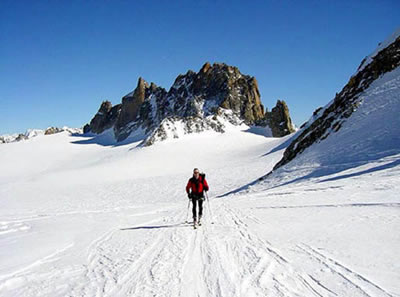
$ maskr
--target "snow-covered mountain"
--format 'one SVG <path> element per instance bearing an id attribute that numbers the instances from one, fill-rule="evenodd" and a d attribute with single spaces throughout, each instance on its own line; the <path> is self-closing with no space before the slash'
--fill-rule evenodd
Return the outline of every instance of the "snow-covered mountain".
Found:
<path id="1" fill-rule="evenodd" d="M 207 116 L 160 117 L 158 125 L 139 115 L 138 121 L 129 122 L 131 107 L 122 115 L 122 105 L 133 106 L 142 98 L 152 106 L 162 91 L 139 80 L 139 86 L 121 105 L 113 106 L 105 102 L 89 126 L 101 139 L 128 132 L 131 141 L 117 145 L 102 145 L 90 134 L 63 132 L 0 146 L 0 296 L 75 296 L 159 296 L 234 297 L 239 296 L 400 297 L 400 271 L 398 251 L 400 247 L 400 142 L 398 133 L 400 105 L 400 71 L 396 63 L 398 40 L 397 36 L 360 67 L 354 82 L 345 87 L 335 100 L 319 111 L 296 133 L 279 138 L 269 137 L 265 127 L 251 126 L 251 117 L 267 121 L 269 116 L 250 113 L 247 124 L 238 110 L 223 108 L 222 113 L 225 134 L 213 128 L 199 133 L 185 133 L 187 127 L 206 125 Z M 194 167 L 205 171 L 210 189 L 205 205 L 202 227 L 195 230 L 186 221 L 191 218 L 185 187 Z M 142 141 L 163 125 L 169 140 L 142 146 Z M 192 109 L 194 100 L 183 101 L 179 111 L 208 111 L 206 98 Z M 266 179 L 259 180 L 280 161 L 290 156 L 291 151 L 295 156 L 275 169 Z M 149 113 L 147 119 L 158 118 L 157 114 Z M 140 108 L 135 111 L 140 114 L 144 104 L 139 102 Z M 188 117 L 194 124 L 187 125 Z M 384 61 L 384 67 L 375 61 Z"/>
<path id="2" fill-rule="evenodd" d="M 282 159 L 274 168 L 275 170 L 290 162 L 296 164 L 290 166 L 299 166 L 313 163 L 323 167 L 328 165 L 347 166 L 351 164 L 361 164 L 384 157 L 400 153 L 400 46 L 400 29 L 378 46 L 377 50 L 363 60 L 357 71 L 342 90 L 325 107 L 315 111 L 313 116 L 301 129 L 286 150 Z"/>
<path id="3" fill-rule="evenodd" d="M 276 181 L 275 186 L 258 184 L 246 191 L 234 191 L 263 175 L 278 162 L 291 135 L 281 138 L 266 137 L 247 129 L 240 130 L 235 128 L 222 133 L 211 131 L 190 134 L 146 147 L 140 146 L 140 141 L 118 146 L 106 146 L 88 141 L 88 136 L 64 132 L 0 146 L 0 296 L 47 296 L 51 297 L 66 296 L 229 296 L 352 296 L 391 297 L 400 292 L 398 259 L 400 218 L 398 213 L 400 189 L 398 179 L 400 166 L 392 166 L 388 160 L 371 163 L 344 174 L 325 176 L 323 182 L 307 180 L 282 186 Z M 184 222 L 190 217 L 185 186 L 195 166 L 206 172 L 210 187 L 209 202 L 205 202 L 203 226 L 196 230 Z M 281 185 L 287 176 L 281 175 Z"/>
<path id="4" fill-rule="evenodd" d="M 8 134 L 4 135 L 0 135 L 0 144 L 3 143 L 7 143 L 24 140 L 29 139 L 33 137 L 35 137 L 39 135 L 43 135 L 44 134 L 44 130 L 36 129 L 29 129 L 24 133 Z"/>
<path id="5" fill-rule="evenodd" d="M 72 134 L 73 133 L 78 133 L 82 134 L 83 130 L 79 128 L 72 128 L 65 126 L 61 128 L 55 127 L 48 127 L 48 128 L 44 130 L 40 129 L 29 129 L 24 133 L 18 133 L 9 135 L 9 134 L 4 135 L 0 135 L 0 144 L 4 143 L 19 142 L 17 141 L 27 140 L 37 136 L 44 135 L 49 135 L 62 132 L 65 131 Z"/>
<path id="6" fill-rule="evenodd" d="M 122 103 L 114 106 L 108 101 L 104 101 L 94 118 L 84 128 L 85 133 L 89 132 L 100 134 L 111 129 L 117 141 L 121 141 L 133 135 L 137 138 L 138 134 L 142 136 L 144 145 L 149 145 L 159 140 L 164 140 L 170 137 L 177 138 L 185 134 L 210 130 L 224 132 L 227 126 L 234 125 L 263 126 L 270 130 L 270 136 L 281 137 L 294 131 L 286 102 L 278 100 L 276 107 L 269 112 L 265 111 L 260 99 L 260 95 L 256 79 L 250 76 L 241 74 L 238 68 L 221 63 L 205 63 L 198 73 L 190 70 L 185 75 L 179 75 L 168 92 L 163 88 L 157 86 L 153 83 L 149 84 L 140 77 L 136 89 L 122 98 Z"/>

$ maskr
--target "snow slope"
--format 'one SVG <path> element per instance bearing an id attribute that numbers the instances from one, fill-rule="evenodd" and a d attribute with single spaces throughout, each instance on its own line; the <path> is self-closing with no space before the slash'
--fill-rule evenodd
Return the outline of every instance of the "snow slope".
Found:
<path id="1" fill-rule="evenodd" d="M 138 147 L 137 143 L 115 146 L 92 143 L 89 139 L 64 132 L 0 146 L 0 296 L 399 296 L 399 210 L 398 155 L 389 156 L 316 181 L 308 179 L 282 186 L 277 181 L 286 182 L 285 176 L 276 176 L 274 183 L 257 183 L 243 191 L 229 193 L 263 176 L 281 157 L 289 136 L 282 139 L 268 138 L 245 129 L 233 129 L 223 134 L 212 132 L 187 135 L 180 139 L 161 142 L 149 147 Z M 206 204 L 204 223 L 197 231 L 185 223 L 188 204 L 184 188 L 194 166 L 206 171 L 210 188 L 210 204 Z M 381 165 L 383 170 L 373 170 Z"/>
<path id="2" fill-rule="evenodd" d="M 104 146 L 91 143 L 81 144 L 87 138 L 72 136 L 66 132 L 35 138 L 22 142 L 5 144 L 0 147 L 0 226 L 0 296 L 37 296 L 37 292 L 46 296 L 64 296 L 89 283 L 97 289 L 102 288 L 87 277 L 91 254 L 96 253 L 95 244 L 108 234 L 120 233 L 121 240 L 127 240 L 126 247 L 141 250 L 156 237 L 152 232 L 123 232 L 119 229 L 151 223 L 164 225 L 164 220 L 182 221 L 188 204 L 184 188 L 193 168 L 197 166 L 205 170 L 213 187 L 212 195 L 221 194 L 262 175 L 266 167 L 271 168 L 281 156 L 278 151 L 272 159 L 261 156 L 265 149 L 273 146 L 281 140 L 269 138 L 243 131 L 234 130 L 229 133 L 221 134 L 216 132 L 190 135 L 181 140 L 172 140 L 149 147 L 135 147 L 139 143 L 117 146 Z M 125 256 L 139 257 L 131 250 L 120 260 L 127 265 Z M 163 230 L 155 229 L 156 233 L 164 234 Z"/>
<path id="3" fill-rule="evenodd" d="M 400 67 L 376 79 L 360 96 L 361 104 L 342 125 L 341 129 L 307 148 L 293 160 L 261 180 L 282 157 L 285 148 L 295 136 L 291 135 L 281 139 L 266 137 L 268 131 L 241 126 L 229 129 L 223 134 L 211 131 L 183 135 L 178 139 L 172 138 L 145 148 L 139 145 L 142 130 L 123 143 L 115 144 L 107 131 L 95 138 L 66 132 L 31 138 L 25 141 L 2 144 L 0 148 L 0 296 L 280 296 L 348 296 L 391 297 L 400 296 L 400 182 Z M 188 206 L 184 188 L 194 166 L 206 171 L 210 190 L 210 201 L 206 204 L 203 226 L 196 230 L 186 223 Z M 361 68 L 371 61 L 375 53 L 368 58 Z"/>
<path id="4" fill-rule="evenodd" d="M 245 199 L 247 206 L 245 213 L 257 217 L 257 224 L 251 224 L 251 229 L 258 229 L 273 245 L 286 248 L 285 255 L 331 292 L 341 296 L 399 296 L 400 268 L 398 250 L 400 243 L 399 200 L 400 148 L 400 66 L 375 80 L 359 97 L 360 105 L 342 125 L 341 129 L 334 133 L 327 132 L 328 138 L 313 144 L 287 164 L 268 175 L 262 182 L 241 187 L 240 198 L 234 201 L 239 207 Z M 335 289 L 330 285 L 335 280 L 342 285 Z M 318 261 L 323 268 L 320 272 L 314 264 Z M 285 235 L 275 233 L 274 228 L 279 228 Z M 304 242 L 304 232 L 309 236 L 308 243 Z"/>
<path id="5" fill-rule="evenodd" d="M 231 127 L 223 134 L 211 131 L 183 135 L 146 147 L 140 145 L 140 133 L 116 145 L 107 131 L 95 138 L 65 131 L 57 134 L 35 137 L 19 142 L 0 145 L 0 296 L 268 296 L 400 296 L 400 187 L 399 183 L 400 165 L 400 67 L 379 77 L 360 96 L 361 104 L 342 125 L 341 129 L 307 148 L 292 161 L 260 180 L 282 157 L 285 148 L 295 136 L 291 135 L 281 139 L 266 137 L 269 131 L 245 126 Z M 194 166 L 206 171 L 210 190 L 210 199 L 205 208 L 204 225 L 195 230 L 187 223 L 189 205 L 184 188 Z"/>
<path id="6" fill-rule="evenodd" d="M 281 184 L 283 178 L 293 180 L 314 178 L 342 171 L 373 162 L 394 158 L 391 166 L 398 165 L 395 156 L 400 154 L 400 136 L 399 132 L 400 126 L 400 66 L 394 70 L 385 74 L 373 82 L 359 97 L 360 106 L 353 113 L 350 118 L 343 122 L 341 129 L 337 132 L 327 131 L 328 137 L 324 140 L 315 143 L 285 166 L 274 173 L 277 178 L 270 178 L 268 184 L 274 180 Z"/>
<path id="7" fill-rule="evenodd" d="M 376 55 L 382 50 L 387 47 L 397 39 L 400 35 L 400 28 L 397 28 L 391 35 L 386 38 L 383 42 L 379 43 L 379 44 L 375 50 L 363 60 L 357 71 L 358 72 L 362 71 L 367 65 L 371 63 Z"/>

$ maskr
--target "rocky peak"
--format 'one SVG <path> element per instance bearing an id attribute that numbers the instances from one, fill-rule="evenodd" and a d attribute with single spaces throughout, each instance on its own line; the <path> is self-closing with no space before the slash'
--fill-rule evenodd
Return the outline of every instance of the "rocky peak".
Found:
<path id="1" fill-rule="evenodd" d="M 200 71 L 199 70 L 199 74 L 203 74 L 207 73 L 207 71 L 211 68 L 211 64 L 208 62 L 206 62 L 202 67 Z"/>
<path id="2" fill-rule="evenodd" d="M 109 101 L 103 101 L 99 109 L 98 113 L 105 114 L 109 112 L 111 110 L 112 106 L 111 102 Z"/>
<path id="3" fill-rule="evenodd" d="M 274 137 L 282 137 L 289 134 L 294 132 L 295 130 L 291 120 L 288 107 L 285 101 L 281 100 L 277 100 L 276 106 L 269 112 L 267 111 L 264 118 L 266 123 L 271 129 L 272 133 Z"/>
<path id="4" fill-rule="evenodd" d="M 114 131 L 116 136 L 119 141 L 124 139 L 129 135 L 132 130 L 131 123 L 141 123 L 145 122 L 150 125 L 148 117 L 150 112 L 150 108 L 149 104 L 151 100 L 157 97 L 161 98 L 165 97 L 166 91 L 152 82 L 150 85 L 141 77 L 138 80 L 137 86 L 134 91 L 128 94 L 122 98 L 122 102 L 119 114 L 116 122 L 114 127 Z"/>
<path id="5" fill-rule="evenodd" d="M 256 125 L 265 120 L 264 109 L 260 99 L 260 94 L 256 78 L 241 73 L 237 67 L 227 65 L 223 63 L 217 63 L 211 64 L 206 62 L 197 73 L 191 70 L 178 76 L 168 92 L 163 88 L 156 86 L 153 82 L 149 85 L 144 79 L 140 78 L 134 91 L 123 97 L 121 103 L 111 108 L 111 103 L 103 103 L 98 113 L 85 128 L 85 132 L 101 133 L 112 126 L 117 141 L 125 140 L 133 131 L 140 129 L 153 140 L 145 143 L 151 143 L 158 139 L 164 139 L 168 133 L 165 131 L 179 121 L 183 121 L 184 133 L 200 132 L 207 129 L 211 129 L 220 132 L 224 131 L 223 121 L 228 121 L 232 124 L 238 125 L 244 122 L 249 125 Z M 282 117 L 276 116 L 281 122 L 285 122 Z M 278 135 L 284 134 L 281 130 Z M 282 114 L 288 116 L 288 112 Z M 287 129 L 288 133 L 292 130 Z"/>
<path id="6" fill-rule="evenodd" d="M 177 98 L 178 103 L 177 108 L 179 109 L 186 108 L 185 114 L 190 115 L 199 114 L 199 110 L 193 110 L 194 106 L 190 105 L 185 105 L 187 96 L 192 96 L 196 101 L 203 100 L 206 102 L 214 101 L 214 107 L 219 107 L 232 110 L 237 116 L 243 119 L 248 124 L 254 124 L 263 118 L 264 114 L 264 108 L 261 102 L 257 82 L 255 78 L 247 75 L 242 75 L 237 67 L 229 66 L 223 63 L 215 63 L 211 66 L 207 61 L 202 67 L 198 73 L 189 72 L 185 75 L 178 77 L 170 91 L 170 95 Z M 208 110 L 202 110 L 207 114 L 211 111 Z"/>
<path id="7" fill-rule="evenodd" d="M 123 100 L 129 100 L 129 98 L 134 98 L 142 102 L 144 101 L 146 94 L 146 90 L 149 89 L 149 86 L 147 82 L 141 77 L 139 77 L 136 89 L 134 91 L 133 95 L 124 97 Z"/>
<path id="8" fill-rule="evenodd" d="M 158 88 L 157 85 L 152 82 L 151 82 L 150 86 L 150 90 L 152 93 L 156 92 L 157 88 Z"/>
<path id="9" fill-rule="evenodd" d="M 89 125 L 85 125 L 83 129 L 84 133 L 90 132 L 97 133 L 101 133 L 105 130 L 109 129 L 113 126 L 115 122 L 120 109 L 121 103 L 113 107 L 110 101 L 103 101 L 100 106 L 99 110 L 91 121 Z"/>

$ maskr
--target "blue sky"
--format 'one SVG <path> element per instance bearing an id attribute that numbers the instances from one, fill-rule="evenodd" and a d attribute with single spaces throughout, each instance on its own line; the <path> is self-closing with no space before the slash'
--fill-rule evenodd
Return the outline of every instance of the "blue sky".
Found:
<path id="1" fill-rule="evenodd" d="M 134 89 L 139 76 L 169 89 L 177 75 L 190 69 L 198 71 L 205 62 L 224 62 L 238 67 L 242 73 L 257 77 L 264 106 L 271 109 L 279 98 L 287 101 L 294 122 L 298 125 L 308 119 L 314 109 L 329 102 L 341 89 L 355 71 L 361 60 L 400 25 L 400 1 L 225 1 L 13 1 L 1 0 L 0 5 L 0 134 L 22 132 L 29 128 L 45 128 L 49 126 L 64 126 L 79 127 L 88 122 L 97 111 L 102 100 L 109 100 L 114 104 L 120 103 L 122 96 Z"/>

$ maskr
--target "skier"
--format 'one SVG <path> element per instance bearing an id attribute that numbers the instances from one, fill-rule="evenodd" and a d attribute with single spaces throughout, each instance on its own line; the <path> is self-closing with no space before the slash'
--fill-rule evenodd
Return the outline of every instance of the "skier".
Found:
<path id="1" fill-rule="evenodd" d="M 203 210 L 204 192 L 209 190 L 209 187 L 205 178 L 205 175 L 201 174 L 200 173 L 198 168 L 194 168 L 193 175 L 189 180 L 186 187 L 186 191 L 188 195 L 188 198 L 192 201 L 193 205 L 193 210 L 192 208 L 194 226 L 196 229 L 196 224 L 201 225 L 201 219 Z M 197 216 L 196 209 L 198 203 L 199 209 L 199 218 L 197 222 Z"/>

